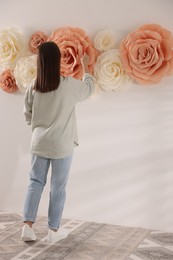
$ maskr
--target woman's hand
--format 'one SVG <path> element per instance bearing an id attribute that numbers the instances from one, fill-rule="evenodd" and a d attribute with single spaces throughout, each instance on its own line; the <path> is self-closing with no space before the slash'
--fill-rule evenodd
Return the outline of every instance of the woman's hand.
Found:
<path id="1" fill-rule="evenodd" d="M 89 63 L 89 56 L 86 54 L 84 54 L 81 59 L 81 62 L 84 74 L 87 73 L 89 73 L 88 65 Z"/>

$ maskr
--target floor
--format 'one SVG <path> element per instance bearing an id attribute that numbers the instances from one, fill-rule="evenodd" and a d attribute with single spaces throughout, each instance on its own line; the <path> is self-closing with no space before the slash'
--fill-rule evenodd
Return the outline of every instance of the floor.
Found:
<path id="1" fill-rule="evenodd" d="M 21 216 L 18 214 L 14 214 L 0 213 L 0 260 L 29 260 L 33 259 L 38 260 L 57 260 L 61 259 L 66 260 L 134 260 L 165 260 L 173 260 L 173 233 L 163 233 L 163 232 L 146 229 L 127 227 L 118 226 L 106 224 L 90 222 L 85 222 L 78 220 L 71 220 L 65 219 L 62 221 L 62 225 L 69 230 L 69 236 L 65 239 L 54 244 L 50 244 L 46 242 L 47 226 L 46 222 L 48 218 L 44 217 L 38 217 L 37 222 L 34 229 L 38 239 L 36 242 L 29 242 L 27 243 L 20 240 L 21 230 L 23 224 L 21 222 Z"/>

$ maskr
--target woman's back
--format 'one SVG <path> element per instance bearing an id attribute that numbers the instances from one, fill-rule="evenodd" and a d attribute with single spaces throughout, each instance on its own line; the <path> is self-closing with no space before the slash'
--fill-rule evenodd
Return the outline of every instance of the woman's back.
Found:
<path id="1" fill-rule="evenodd" d="M 91 94 L 94 90 L 93 82 L 92 78 L 89 74 L 85 74 L 84 81 L 77 80 L 72 78 L 65 78 L 61 77 L 60 85 L 56 90 L 45 93 L 42 93 L 37 91 L 33 91 L 31 86 L 28 90 L 25 100 L 26 105 L 25 107 L 29 106 L 29 103 L 32 103 L 32 116 L 30 120 L 31 125 L 33 133 L 31 145 L 31 152 L 40 156 L 48 158 L 59 158 L 69 155 L 73 150 L 74 146 L 78 145 L 78 138 L 76 122 L 75 111 L 75 106 L 77 102 L 87 99 Z M 27 110 L 25 113 L 27 117 Z"/>

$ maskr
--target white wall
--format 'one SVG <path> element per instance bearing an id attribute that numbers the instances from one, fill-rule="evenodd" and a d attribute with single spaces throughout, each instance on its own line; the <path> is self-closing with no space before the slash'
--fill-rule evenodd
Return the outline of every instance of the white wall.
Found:
<path id="1" fill-rule="evenodd" d="M 135 85 L 127 92 L 119 95 L 112 93 L 102 92 L 98 96 L 78 105 L 77 110 L 80 145 L 76 150 L 67 189 L 67 199 L 63 218 L 74 218 L 130 226 L 136 226 L 173 231 L 173 105 L 173 77 L 167 77 L 158 85 L 150 87 Z M 146 23 L 157 23 L 173 31 L 173 0 L 132 0 L 128 1 L 116 0 L 64 0 L 60 1 L 52 0 L 47 1 L 37 0 L 24 1 L 20 0 L 12 1 L 7 0 L 2 2 L 0 7 L 1 27 L 16 26 L 27 36 L 39 29 L 49 33 L 60 26 L 68 25 L 81 27 L 92 37 L 98 31 L 106 27 L 113 29 L 117 35 L 118 42 L 129 32 Z M 22 113 L 23 103 L 23 94 L 6 94 L 0 90 L 0 118 L 1 122 L 0 133 L 0 159 L 0 211 L 22 212 L 24 197 L 27 185 L 30 162 L 29 148 L 31 135 L 31 131 L 25 124 Z M 46 186 L 39 209 L 39 214 L 47 214 L 48 194 L 49 187 Z"/>

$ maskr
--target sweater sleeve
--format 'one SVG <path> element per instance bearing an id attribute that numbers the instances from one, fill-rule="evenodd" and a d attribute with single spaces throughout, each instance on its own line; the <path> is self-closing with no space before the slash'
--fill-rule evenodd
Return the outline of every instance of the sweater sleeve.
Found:
<path id="1" fill-rule="evenodd" d="M 32 112 L 32 108 L 34 96 L 33 90 L 32 86 L 28 88 L 25 94 L 24 101 L 24 107 L 23 111 L 26 123 L 29 125 L 31 125 Z"/>
<path id="2" fill-rule="evenodd" d="M 77 100 L 77 102 L 83 101 L 87 99 L 88 97 L 92 95 L 95 89 L 94 80 L 93 76 L 88 73 L 85 73 L 82 79 L 82 81 L 80 80 L 72 79 L 74 80 L 73 85 L 73 91 Z"/>

